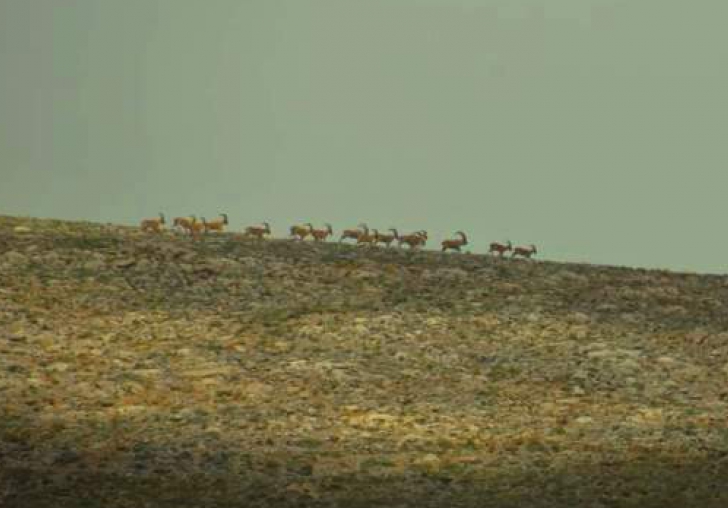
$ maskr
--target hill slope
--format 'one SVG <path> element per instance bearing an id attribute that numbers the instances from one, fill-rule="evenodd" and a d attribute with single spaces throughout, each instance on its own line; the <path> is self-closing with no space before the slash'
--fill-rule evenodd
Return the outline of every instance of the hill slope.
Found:
<path id="1" fill-rule="evenodd" d="M 574 506 L 590 501 L 602 506 L 726 506 L 728 494 L 714 489 L 728 478 L 728 285 L 726 277 L 462 255 L 298 243 L 286 240 L 252 241 L 228 233 L 197 242 L 170 234 L 155 238 L 131 228 L 0 216 L 0 494 L 2 506 L 139 506 L 150 500 L 157 506 L 331 506 L 338 502 L 356 506 L 484 506 Z"/>

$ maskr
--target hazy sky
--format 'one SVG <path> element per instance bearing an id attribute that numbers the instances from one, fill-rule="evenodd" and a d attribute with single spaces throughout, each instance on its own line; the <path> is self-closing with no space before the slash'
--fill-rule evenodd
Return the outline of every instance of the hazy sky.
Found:
<path id="1" fill-rule="evenodd" d="M 332 223 L 337 231 L 365 220 L 373 228 L 429 229 L 436 242 L 460 228 L 471 234 L 472 251 L 483 252 L 492 240 L 538 245 L 540 258 L 721 273 L 728 271 L 728 4 L 722 0 L 201 0 L 0 0 L 0 213 L 126 223 L 164 211 L 170 216 L 194 213 L 209 218 L 221 211 L 229 213 L 233 229 L 268 219 L 279 236 L 294 222 Z"/>

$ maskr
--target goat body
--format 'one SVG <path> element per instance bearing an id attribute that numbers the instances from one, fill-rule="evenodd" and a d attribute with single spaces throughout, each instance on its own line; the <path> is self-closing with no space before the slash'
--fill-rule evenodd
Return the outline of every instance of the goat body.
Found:
<path id="1" fill-rule="evenodd" d="M 456 233 L 462 237 L 458 239 L 448 239 L 441 242 L 442 252 L 444 252 L 449 249 L 452 249 L 460 252 L 462 246 L 469 244 L 466 236 L 463 232 L 459 231 Z"/>
<path id="2" fill-rule="evenodd" d="M 362 227 L 367 228 L 366 224 L 359 224 L 359 228 L 355 229 L 345 229 L 342 233 L 341 238 L 340 236 L 339 242 L 341 242 L 345 239 L 351 239 L 358 240 L 359 236 L 363 233 L 362 229 L 358 229 Z"/>
<path id="3" fill-rule="evenodd" d="M 140 224 L 141 231 L 150 231 L 154 232 L 161 233 L 162 227 L 165 223 L 165 218 L 163 213 L 160 213 L 158 218 L 148 219 L 143 219 Z"/>
<path id="4" fill-rule="evenodd" d="M 202 222 L 198 222 L 195 217 L 190 224 L 189 229 L 190 233 L 193 238 L 199 238 L 201 233 L 207 233 L 207 223 L 204 217 L 202 217 Z"/>
<path id="5" fill-rule="evenodd" d="M 392 234 L 385 234 L 377 233 L 376 237 L 375 244 L 382 243 L 389 247 L 390 247 L 391 243 L 399 238 L 399 235 L 396 229 L 390 227 L 389 231 L 392 231 Z"/>
<path id="6" fill-rule="evenodd" d="M 228 219 L 227 214 L 220 213 L 222 214 L 218 214 L 223 218 L 219 219 L 209 222 L 204 222 L 205 226 L 205 232 L 212 231 L 220 231 L 220 232 L 224 231 L 224 227 L 228 224 Z"/>
<path id="7" fill-rule="evenodd" d="M 517 246 L 513 251 L 511 257 L 515 257 L 516 255 L 520 255 L 527 258 L 531 258 L 532 255 L 537 253 L 536 247 L 533 245 L 527 247 L 523 247 Z"/>
<path id="8" fill-rule="evenodd" d="M 426 231 L 422 230 L 408 235 L 400 236 L 398 241 L 399 245 L 406 244 L 412 249 L 413 249 L 419 246 L 424 246 L 427 240 L 428 236 Z"/>
<path id="9" fill-rule="evenodd" d="M 325 241 L 327 237 L 333 235 L 333 230 L 331 225 L 327 223 L 326 228 L 321 230 L 317 229 L 311 229 L 310 233 L 315 241 Z"/>
<path id="10" fill-rule="evenodd" d="M 179 228 L 191 234 L 191 227 L 192 223 L 196 220 L 196 216 L 190 216 L 188 217 L 178 217 L 174 218 L 173 227 L 175 228 Z"/>
<path id="11" fill-rule="evenodd" d="M 368 228 L 359 235 L 356 241 L 357 245 L 376 245 L 377 238 L 379 234 L 375 228 L 370 235 Z"/>
<path id="12" fill-rule="evenodd" d="M 303 226 L 297 225 L 291 226 L 290 231 L 290 236 L 303 240 L 310 235 L 312 230 L 313 230 L 313 226 L 309 223 Z"/>
<path id="13" fill-rule="evenodd" d="M 250 226 L 245 229 L 245 236 L 254 236 L 261 239 L 267 234 L 271 234 L 270 226 L 267 222 L 263 222 L 263 226 Z"/>
<path id="14" fill-rule="evenodd" d="M 489 253 L 497 252 L 501 256 L 503 256 L 504 252 L 512 250 L 512 245 L 509 240 L 506 245 L 495 242 L 490 244 Z"/>

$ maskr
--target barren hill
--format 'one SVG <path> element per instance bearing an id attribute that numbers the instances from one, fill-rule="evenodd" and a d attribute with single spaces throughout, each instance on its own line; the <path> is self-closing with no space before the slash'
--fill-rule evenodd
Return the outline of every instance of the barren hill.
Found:
<path id="1" fill-rule="evenodd" d="M 171 233 L 156 237 L 127 227 L 0 216 L 0 506 L 416 506 L 728 506 L 728 466 L 728 277 L 459 254 L 273 240 L 244 240 L 234 234 L 212 234 L 200 243 Z"/>

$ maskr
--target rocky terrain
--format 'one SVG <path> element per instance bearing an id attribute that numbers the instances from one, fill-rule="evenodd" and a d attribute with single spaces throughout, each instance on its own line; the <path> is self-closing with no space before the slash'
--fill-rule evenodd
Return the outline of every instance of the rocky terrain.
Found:
<path id="1" fill-rule="evenodd" d="M 500 507 L 728 507 L 728 277 L 486 256 L 272 240 L 246 240 L 233 233 L 218 234 L 197 242 L 176 234 L 148 235 L 130 227 L 0 216 L 0 507 L 14 507 L 387 506 Z"/>

